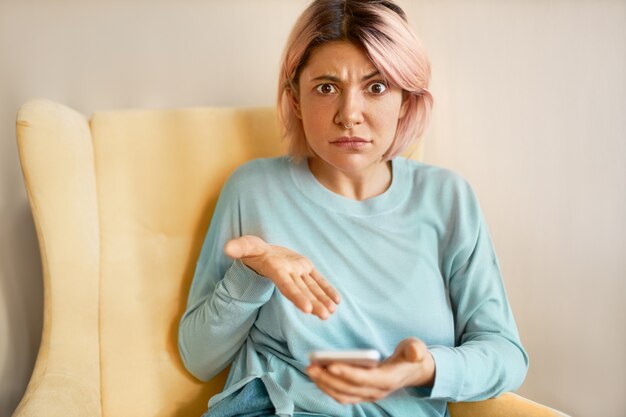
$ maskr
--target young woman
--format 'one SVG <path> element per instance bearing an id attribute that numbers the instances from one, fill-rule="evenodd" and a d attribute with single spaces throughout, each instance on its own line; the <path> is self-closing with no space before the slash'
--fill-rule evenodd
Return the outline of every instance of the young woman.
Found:
<path id="1" fill-rule="evenodd" d="M 280 77 L 278 103 L 280 119 L 290 144 L 289 156 L 251 161 L 238 169 L 223 188 L 198 261 L 186 311 L 179 325 L 179 348 L 187 369 L 201 380 L 208 380 L 230 363 L 232 368 L 224 391 L 210 400 L 206 417 L 290 415 L 353 416 L 446 416 L 448 401 L 482 400 L 519 387 L 525 376 L 528 364 L 503 287 L 498 263 L 476 197 L 465 180 L 447 170 L 408 160 L 398 155 L 422 135 L 433 102 L 429 90 L 430 64 L 404 13 L 394 2 L 378 0 L 315 0 L 299 18 L 286 45 Z M 376 367 L 366 368 L 338 362 L 323 367 L 308 360 L 312 350 L 369 348 L 379 350 L 385 359 Z"/>

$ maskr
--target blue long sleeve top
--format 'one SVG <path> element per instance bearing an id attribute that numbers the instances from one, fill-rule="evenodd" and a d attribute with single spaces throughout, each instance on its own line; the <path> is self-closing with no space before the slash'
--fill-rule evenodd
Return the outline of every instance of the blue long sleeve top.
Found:
<path id="1" fill-rule="evenodd" d="M 262 379 L 279 416 L 289 416 L 295 411 L 307 411 L 336 416 L 447 416 L 447 402 L 483 400 L 520 387 L 526 374 L 529 359 L 522 346 L 504 288 L 498 263 L 476 196 L 466 181 L 451 171 L 399 157 L 392 159 L 392 185 L 382 194 L 363 201 L 346 198 L 327 189 L 316 180 L 305 161 L 297 163 L 286 157 L 254 160 L 240 167 L 228 180 L 222 190 L 198 260 L 186 308 L 179 325 L 179 350 L 186 368 L 199 379 L 207 381 L 232 362 L 225 390 L 210 400 L 209 407 L 227 397 L 254 378 Z M 317 388 L 304 373 L 311 350 L 369 348 L 378 350 L 385 356 L 391 355 L 400 340 L 414 336 L 424 341 L 435 359 L 436 373 L 433 388 L 404 388 L 375 403 L 340 405 Z M 307 257 L 342 296 L 342 301 L 327 321 L 302 313 L 276 289 L 272 282 L 223 254 L 226 241 L 244 235 L 255 235 L 274 245 L 284 246 Z"/>

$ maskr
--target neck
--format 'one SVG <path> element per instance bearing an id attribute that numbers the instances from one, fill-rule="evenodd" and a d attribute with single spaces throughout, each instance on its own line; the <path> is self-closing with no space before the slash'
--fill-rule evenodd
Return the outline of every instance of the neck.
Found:
<path id="1" fill-rule="evenodd" d="M 392 174 L 391 161 L 382 161 L 363 170 L 356 172 L 347 172 L 331 166 L 319 158 L 308 158 L 308 165 L 311 172 L 314 176 L 323 186 L 336 193 L 345 197 L 359 201 L 365 200 L 374 197 L 383 193 L 388 189 L 392 181 Z"/>

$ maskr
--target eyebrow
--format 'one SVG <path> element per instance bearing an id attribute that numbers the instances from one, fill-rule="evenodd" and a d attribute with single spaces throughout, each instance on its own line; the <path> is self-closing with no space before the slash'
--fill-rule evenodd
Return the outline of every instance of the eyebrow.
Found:
<path id="1" fill-rule="evenodd" d="M 333 82 L 337 82 L 341 81 L 338 77 L 331 75 L 321 75 L 310 80 L 313 81 L 324 80 L 328 80 Z M 373 72 L 362 77 L 361 81 L 365 81 L 381 73 L 377 70 L 373 71 Z"/>

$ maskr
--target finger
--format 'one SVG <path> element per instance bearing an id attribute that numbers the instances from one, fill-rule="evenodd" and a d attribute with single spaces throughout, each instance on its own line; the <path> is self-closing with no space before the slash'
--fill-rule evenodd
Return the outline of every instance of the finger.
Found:
<path id="1" fill-rule="evenodd" d="M 419 362 L 425 359 L 426 355 L 428 354 L 428 350 L 426 344 L 421 340 L 413 337 L 402 340 L 397 349 L 398 352 L 398 357 L 410 362 Z"/>
<path id="2" fill-rule="evenodd" d="M 427 352 L 427 349 L 424 343 L 420 340 L 411 340 L 407 348 L 406 358 L 410 361 L 415 362 L 419 362 L 424 359 Z"/>
<path id="3" fill-rule="evenodd" d="M 386 368 L 381 367 L 370 369 L 338 363 L 328 366 L 328 374 L 342 381 L 347 385 L 361 387 L 367 387 L 373 392 L 389 392 L 395 389 L 393 369 L 388 367 Z M 351 394 L 356 394 L 360 391 L 350 391 Z M 363 391 L 362 395 L 366 394 Z"/>
<path id="4" fill-rule="evenodd" d="M 265 253 L 269 245 L 260 238 L 256 236 L 246 235 L 238 238 L 232 239 L 225 244 L 224 251 L 229 257 L 236 259 L 254 256 L 259 256 Z"/>
<path id="5" fill-rule="evenodd" d="M 305 281 L 305 276 L 297 274 L 291 274 L 293 281 L 298 287 L 303 294 L 307 296 L 312 306 L 312 314 L 313 314 L 324 320 L 328 318 L 331 312 L 315 295 Z"/>
<path id="6" fill-rule="evenodd" d="M 370 401 L 373 399 L 358 397 L 360 396 L 353 396 L 339 391 L 332 385 L 334 384 L 328 382 L 329 377 L 331 380 L 333 376 L 329 376 L 326 370 L 320 366 L 312 363 L 307 369 L 307 372 L 309 376 L 319 389 L 340 403 L 356 403 L 364 401 Z"/>
<path id="7" fill-rule="evenodd" d="M 311 276 L 310 274 L 304 274 L 302 277 L 304 282 L 317 300 L 325 306 L 329 313 L 334 313 L 336 305 L 330 297 L 328 296 Z"/>
<path id="8" fill-rule="evenodd" d="M 311 273 L 311 277 L 315 280 L 317 284 L 324 292 L 335 304 L 339 304 L 341 300 L 340 294 L 334 287 L 330 285 L 322 275 L 314 268 Z"/>
<path id="9" fill-rule="evenodd" d="M 391 391 L 388 389 L 382 389 L 373 383 L 377 378 L 376 373 L 371 370 L 364 370 L 365 373 L 370 373 L 369 377 L 361 378 L 345 378 L 349 374 L 350 370 L 361 370 L 361 368 L 349 367 L 349 366 L 344 369 L 342 374 L 338 374 L 332 371 L 338 368 L 337 364 L 333 364 L 325 370 L 315 372 L 316 378 L 316 382 L 321 382 L 339 394 L 351 397 L 357 397 L 371 401 L 383 398 Z"/>
<path id="10" fill-rule="evenodd" d="M 373 401 L 373 399 L 359 397 L 343 393 L 337 391 L 332 387 L 322 382 L 316 382 L 316 385 L 325 393 L 331 397 L 336 401 L 342 404 L 355 404 L 360 402 L 369 401 Z"/>
<path id="11" fill-rule="evenodd" d="M 288 273 L 284 273 L 279 275 L 274 282 L 281 293 L 294 304 L 297 308 L 306 313 L 311 313 L 313 310 L 313 304 L 310 300 L 310 297 L 303 293 L 297 284 L 293 280 L 292 276 Z"/>
<path id="12" fill-rule="evenodd" d="M 340 380 L 335 380 L 331 382 L 324 380 L 318 381 L 318 386 L 323 386 L 328 392 L 332 392 L 334 397 L 340 401 L 353 403 L 365 401 L 370 402 L 376 401 L 381 399 L 388 395 L 388 393 L 371 387 L 361 387 L 349 385 Z"/>

